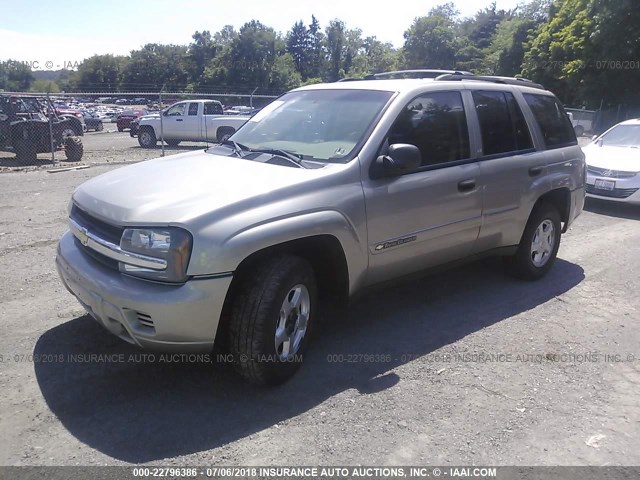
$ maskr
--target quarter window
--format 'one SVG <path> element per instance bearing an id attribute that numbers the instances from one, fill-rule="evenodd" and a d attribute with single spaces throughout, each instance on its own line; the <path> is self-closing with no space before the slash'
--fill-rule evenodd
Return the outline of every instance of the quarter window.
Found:
<path id="1" fill-rule="evenodd" d="M 204 115 L 221 115 L 223 114 L 223 110 L 221 105 L 215 102 L 208 102 L 204 104 Z"/>
<path id="2" fill-rule="evenodd" d="M 480 125 L 484 155 L 493 155 L 524 150 L 533 148 L 532 140 L 526 122 L 514 96 L 511 92 L 491 91 L 473 91 L 473 98 Z"/>
<path id="3" fill-rule="evenodd" d="M 573 145 L 577 145 L 577 141 L 573 127 L 569 118 L 562 106 L 555 97 L 546 95 L 524 94 L 524 98 L 531 109 L 541 131 L 547 147 L 552 148 L 556 148 Z"/>
<path id="4" fill-rule="evenodd" d="M 417 97 L 400 113 L 389 134 L 389 144 L 406 143 L 418 146 L 422 155 L 422 165 L 427 166 L 462 160 L 470 157 L 469 137 L 466 117 L 460 92 L 435 92 Z"/>
<path id="5" fill-rule="evenodd" d="M 196 116 L 198 113 L 198 103 L 191 103 L 189 104 L 188 115 L 191 116 Z"/>

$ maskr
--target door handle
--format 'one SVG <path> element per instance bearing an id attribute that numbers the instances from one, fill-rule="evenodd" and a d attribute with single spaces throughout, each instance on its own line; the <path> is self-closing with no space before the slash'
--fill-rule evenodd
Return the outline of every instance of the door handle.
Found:
<path id="1" fill-rule="evenodd" d="M 543 169 L 543 167 L 542 166 L 538 166 L 536 167 L 531 167 L 529 170 L 529 175 L 533 177 L 534 176 L 536 176 L 542 173 Z"/>
<path id="2" fill-rule="evenodd" d="M 462 181 L 458 183 L 458 190 L 461 192 L 468 192 L 474 190 L 476 186 L 476 182 L 475 179 L 472 179 L 468 180 Z"/>
<path id="3" fill-rule="evenodd" d="M 175 120 L 178 122 L 182 122 L 184 120 L 179 118 Z"/>

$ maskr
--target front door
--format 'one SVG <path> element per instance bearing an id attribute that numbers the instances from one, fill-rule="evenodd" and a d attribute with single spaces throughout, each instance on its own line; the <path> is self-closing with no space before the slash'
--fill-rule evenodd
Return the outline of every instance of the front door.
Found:
<path id="1" fill-rule="evenodd" d="M 457 91 L 426 93 L 412 100 L 401 113 L 391 129 L 385 144 L 408 143 L 418 147 L 422 155 L 422 165 L 417 171 L 398 177 L 375 179 L 369 178 L 363 181 L 367 214 L 369 258 L 369 274 L 367 283 L 371 284 L 465 257 L 471 253 L 479 232 L 481 221 L 482 197 L 479 185 L 479 166 L 470 151 L 469 127 L 461 93 Z M 381 154 L 386 153 L 383 146 Z"/>
<path id="2" fill-rule="evenodd" d="M 184 137 L 185 128 L 184 128 L 187 111 L 187 102 L 180 102 L 172 106 L 166 111 L 166 115 L 164 115 L 162 128 L 165 139 L 173 139 L 182 140 Z"/>

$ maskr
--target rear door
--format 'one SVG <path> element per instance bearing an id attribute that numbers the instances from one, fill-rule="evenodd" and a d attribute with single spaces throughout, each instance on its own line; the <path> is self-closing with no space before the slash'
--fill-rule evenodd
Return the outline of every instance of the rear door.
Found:
<path id="1" fill-rule="evenodd" d="M 182 125 L 184 136 L 184 140 L 200 141 L 203 140 L 201 132 L 201 121 L 202 115 L 201 111 L 202 107 L 200 102 L 189 102 L 186 116 Z"/>
<path id="2" fill-rule="evenodd" d="M 376 283 L 464 257 L 471 252 L 479 232 L 481 215 L 481 192 L 478 187 L 479 167 L 470 150 L 469 127 L 461 91 L 427 92 L 410 101 L 397 118 L 380 153 L 385 154 L 386 145 L 404 143 L 416 145 L 422 153 L 422 166 L 415 172 L 392 178 L 364 178 L 363 183 L 366 203 L 369 252 L 369 272 L 368 283 Z"/>
<path id="3" fill-rule="evenodd" d="M 483 203 L 482 226 L 475 250 L 478 252 L 518 244 L 531 209 L 534 196 L 531 192 L 537 182 L 544 178 L 546 171 L 546 159 L 543 151 L 537 152 L 534 144 L 533 137 L 518 99 L 511 89 L 498 90 L 494 89 L 469 91 L 474 111 L 472 118 L 480 133 L 476 147 L 480 160 L 481 181 L 483 192 Z"/>

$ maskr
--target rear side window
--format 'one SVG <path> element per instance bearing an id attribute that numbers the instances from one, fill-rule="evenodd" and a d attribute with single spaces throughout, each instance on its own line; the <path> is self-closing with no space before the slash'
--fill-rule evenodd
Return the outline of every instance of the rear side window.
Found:
<path id="1" fill-rule="evenodd" d="M 493 155 L 531 149 L 533 144 L 524 116 L 512 93 L 496 91 L 473 91 L 473 98 L 480 125 L 484 155 Z"/>
<path id="2" fill-rule="evenodd" d="M 577 145 L 577 139 L 573 128 L 568 116 L 561 105 L 555 97 L 543 95 L 529 94 L 524 94 L 524 98 L 531 109 L 541 131 L 547 147 L 550 148 L 557 148 L 572 145 Z"/>
<path id="3" fill-rule="evenodd" d="M 194 116 L 198 114 L 198 103 L 190 103 L 189 106 L 188 111 L 188 115 L 190 116 Z"/>
<path id="4" fill-rule="evenodd" d="M 406 143 L 415 145 L 420 149 L 422 156 L 422 165 L 427 166 L 441 164 L 470 158 L 469 137 L 465 112 L 460 92 L 436 92 L 422 95 L 410 102 L 398 117 L 389 134 L 389 144 L 400 143 Z"/>
<path id="5" fill-rule="evenodd" d="M 204 104 L 204 115 L 219 115 L 223 114 L 223 110 L 221 105 L 217 103 L 213 102 L 208 102 Z"/>

